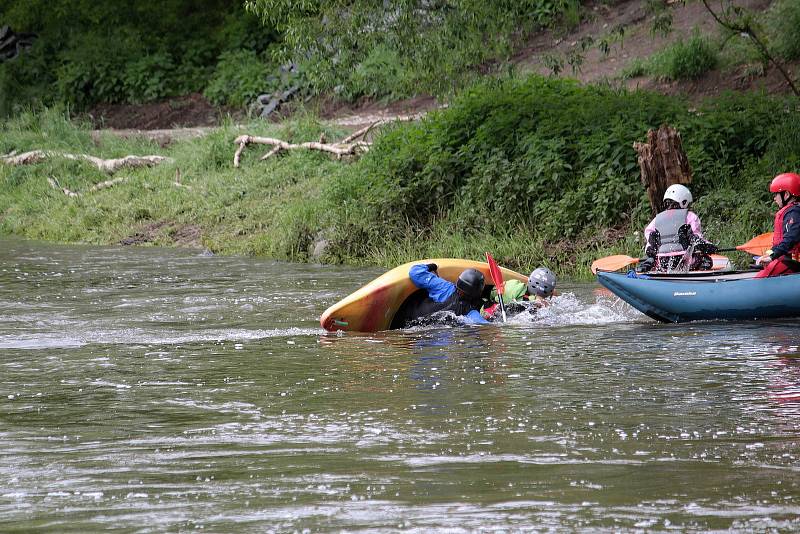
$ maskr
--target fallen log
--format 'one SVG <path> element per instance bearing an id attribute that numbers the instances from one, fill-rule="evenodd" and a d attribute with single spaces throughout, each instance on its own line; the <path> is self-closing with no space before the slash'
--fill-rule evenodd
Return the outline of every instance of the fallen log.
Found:
<path id="1" fill-rule="evenodd" d="M 242 135 L 236 138 L 234 142 L 239 145 L 234 155 L 233 166 L 239 168 L 241 155 L 245 148 L 250 144 L 260 144 L 271 145 L 273 148 L 261 158 L 263 160 L 277 153 L 282 150 L 290 150 L 305 149 L 316 150 L 331 153 L 340 158 L 347 155 L 356 155 L 359 151 L 364 152 L 369 150 L 371 143 L 362 141 L 350 143 L 325 143 L 315 142 L 291 143 L 275 138 Z"/>
<path id="2" fill-rule="evenodd" d="M 247 135 L 238 136 L 233 142 L 239 145 L 234 155 L 233 164 L 237 169 L 240 165 L 241 154 L 249 144 L 262 144 L 271 145 L 273 148 L 263 155 L 259 160 L 265 160 L 283 150 L 305 149 L 322 151 L 334 154 L 340 160 L 343 156 L 354 155 L 366 152 L 371 148 L 372 142 L 366 140 L 366 135 L 378 126 L 389 123 L 414 121 L 424 117 L 425 112 L 416 114 L 380 119 L 352 133 L 340 141 L 333 143 L 326 143 L 323 133 L 318 142 L 291 143 L 276 138 L 262 137 Z M 363 139 L 357 142 L 359 138 Z"/>
<path id="3" fill-rule="evenodd" d="M 128 179 L 125 177 L 118 177 L 113 179 L 100 182 L 94 185 L 87 190 L 86 193 L 92 193 L 104 189 L 106 189 L 123 182 Z M 61 191 L 67 196 L 71 198 L 76 198 L 82 196 L 84 193 L 72 191 L 67 188 L 60 185 L 56 179 L 52 177 L 48 177 L 48 182 L 53 188 Z"/>
<path id="4" fill-rule="evenodd" d="M 80 160 L 87 161 L 93 164 L 100 170 L 112 175 L 121 168 L 127 168 L 150 167 L 165 162 L 173 162 L 171 158 L 153 155 L 145 156 L 135 156 L 131 155 L 115 159 L 103 159 L 84 154 L 73 154 L 61 152 L 39 150 L 36 150 L 16 155 L 12 152 L 11 154 L 0 157 L 0 161 L 8 165 L 16 166 L 21 165 L 34 164 L 49 158 L 59 157 L 72 160 Z"/>
<path id="5" fill-rule="evenodd" d="M 370 131 L 375 128 L 382 125 L 397 122 L 407 122 L 419 120 L 424 117 L 426 113 L 424 112 L 410 115 L 381 119 L 374 122 L 352 133 L 343 139 L 340 143 L 348 143 L 352 142 L 360 137 L 365 138 Z"/>
<path id="6" fill-rule="evenodd" d="M 61 187 L 56 178 L 48 177 L 48 182 L 52 188 L 56 189 L 62 192 L 67 196 L 73 198 L 80 196 L 79 194 L 72 191 L 67 188 Z"/>

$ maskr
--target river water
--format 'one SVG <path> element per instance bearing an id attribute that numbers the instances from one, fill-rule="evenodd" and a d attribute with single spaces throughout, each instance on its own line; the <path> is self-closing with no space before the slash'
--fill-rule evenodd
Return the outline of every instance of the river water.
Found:
<path id="1" fill-rule="evenodd" d="M 317 319 L 327 307 L 380 274 L 382 270 L 293 264 L 245 258 L 207 257 L 196 251 L 143 248 L 67 247 L 4 239 L 0 250 L 0 531 L 82 532 L 115 529 L 132 532 L 188 531 L 231 532 L 406 531 L 410 532 L 625 531 L 787 531 L 800 529 L 800 332 L 795 321 L 660 325 L 612 298 L 595 295 L 596 284 L 561 284 L 562 295 L 543 314 L 501 326 L 424 328 L 364 335 L 323 333 Z"/>

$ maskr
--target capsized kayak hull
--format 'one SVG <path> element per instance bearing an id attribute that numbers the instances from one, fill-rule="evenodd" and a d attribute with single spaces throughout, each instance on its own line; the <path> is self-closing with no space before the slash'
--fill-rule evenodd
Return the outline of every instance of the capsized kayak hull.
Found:
<path id="1" fill-rule="evenodd" d="M 800 274 L 768 278 L 755 278 L 756 272 L 744 272 L 705 276 L 684 276 L 649 278 L 630 278 L 622 274 L 607 272 L 597 272 L 598 282 L 630 305 L 652 318 L 664 322 L 684 322 L 698 320 L 730 319 L 743 320 L 800 316 Z"/>
<path id="2" fill-rule="evenodd" d="M 327 309 L 320 318 L 321 327 L 329 331 L 338 331 L 372 332 L 389 329 L 395 315 L 405 301 L 418 290 L 409 277 L 409 270 L 412 265 L 423 263 L 436 263 L 438 267 L 438 275 L 454 283 L 462 271 L 468 268 L 474 268 L 483 272 L 487 285 L 494 285 L 487 263 L 462 259 L 440 258 L 419 260 L 401 265 L 387 272 Z M 504 280 L 516 279 L 527 283 L 527 277 L 512 270 L 501 268 Z"/>

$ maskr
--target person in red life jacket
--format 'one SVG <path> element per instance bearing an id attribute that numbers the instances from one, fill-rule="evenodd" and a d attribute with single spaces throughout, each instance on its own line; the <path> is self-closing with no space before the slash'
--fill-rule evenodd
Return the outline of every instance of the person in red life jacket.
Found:
<path id="1" fill-rule="evenodd" d="M 773 198 L 779 209 L 775 215 L 772 248 L 771 253 L 760 256 L 755 262 L 760 265 L 766 265 L 762 271 L 756 276 L 760 278 L 800 272 L 800 263 L 794 259 L 800 257 L 800 204 L 798 200 L 800 196 L 800 175 L 793 173 L 783 173 L 776 176 L 770 184 L 770 190 L 773 194 Z"/>
<path id="2" fill-rule="evenodd" d="M 638 271 L 645 272 L 654 269 L 661 271 L 674 270 L 704 270 L 712 268 L 713 262 L 709 255 L 717 251 L 716 247 L 703 238 L 700 218 L 688 208 L 694 199 L 688 188 L 679 184 L 674 184 L 667 189 L 663 198 L 663 210 L 645 227 L 644 234 L 647 243 L 645 251 L 647 258 L 639 266 Z"/>
<path id="3" fill-rule="evenodd" d="M 489 322 L 481 316 L 480 311 L 484 303 L 482 296 L 485 285 L 485 279 L 483 273 L 475 269 L 466 269 L 459 276 L 455 284 L 438 276 L 437 271 L 437 264 L 420 264 L 412 266 L 409 272 L 410 279 L 416 287 L 425 290 L 427 297 L 416 303 L 409 309 L 404 311 L 403 321 L 405 326 L 415 323 L 424 318 L 440 312 L 450 312 L 463 318 L 466 323 L 485 324 Z"/>

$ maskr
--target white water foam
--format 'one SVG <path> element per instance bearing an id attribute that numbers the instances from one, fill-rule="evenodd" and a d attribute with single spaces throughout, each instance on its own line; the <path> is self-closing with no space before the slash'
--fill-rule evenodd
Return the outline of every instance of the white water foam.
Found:
<path id="1" fill-rule="evenodd" d="M 539 309 L 533 314 L 523 312 L 509 319 L 509 323 L 521 325 L 556 326 L 581 325 L 600 325 L 641 320 L 643 316 L 628 305 L 613 297 L 597 297 L 595 303 L 589 304 L 581 301 L 572 293 L 565 293 L 551 298 L 550 305 Z"/>
<path id="2" fill-rule="evenodd" d="M 551 298 L 549 305 L 539 309 L 534 313 L 522 312 L 508 318 L 508 325 L 552 327 L 579 325 L 599 325 L 646 320 L 645 316 L 616 297 L 598 296 L 593 304 L 581 301 L 574 293 L 565 293 Z M 457 316 L 451 312 L 439 312 L 428 318 L 424 319 L 418 324 L 406 329 L 411 332 L 425 331 L 450 326 L 456 327 L 463 326 L 480 327 L 468 323 L 464 317 Z M 496 316 L 494 324 L 498 326 L 504 325 Z"/>
<path id="3" fill-rule="evenodd" d="M 20 336 L 6 336 L 0 338 L 0 349 L 26 349 L 30 350 L 60 348 L 75 348 L 91 344 L 106 345 L 132 344 L 139 345 L 177 345 L 191 343 L 230 341 L 245 341 L 284 337 L 319 336 L 323 331 L 319 328 L 304 328 L 292 327 L 283 329 L 267 330 L 247 330 L 243 329 L 215 330 L 188 333 L 144 331 L 136 329 L 129 329 L 114 331 L 85 331 L 75 335 L 47 334 L 31 334 Z"/>

